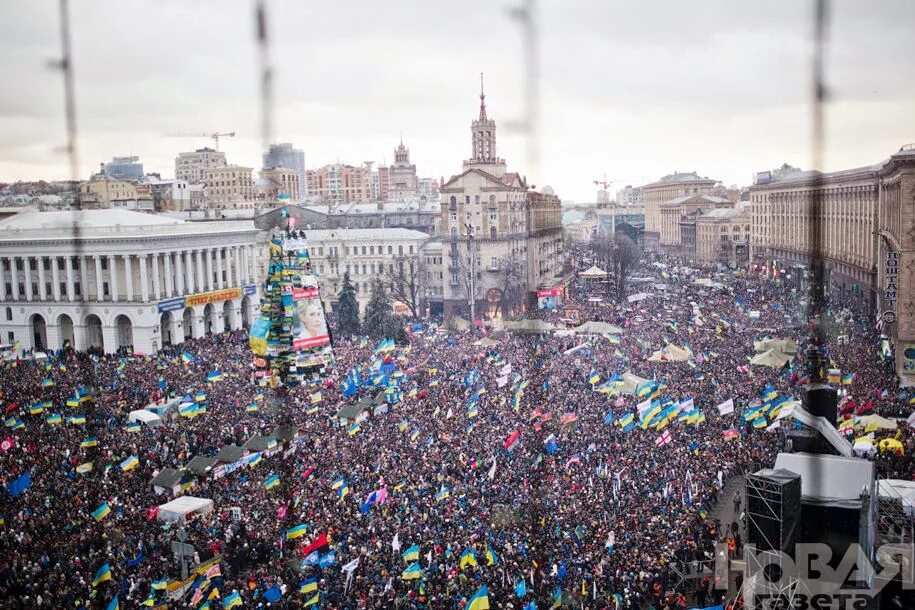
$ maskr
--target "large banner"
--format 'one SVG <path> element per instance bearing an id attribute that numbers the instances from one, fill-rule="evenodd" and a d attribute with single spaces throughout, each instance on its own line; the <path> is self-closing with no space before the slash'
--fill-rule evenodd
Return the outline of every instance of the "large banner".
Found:
<path id="1" fill-rule="evenodd" d="M 329 344 L 330 340 L 323 309 L 317 288 L 300 288 L 293 290 L 292 296 L 293 306 L 293 323 L 292 327 L 293 341 L 293 349 L 313 348 Z"/>

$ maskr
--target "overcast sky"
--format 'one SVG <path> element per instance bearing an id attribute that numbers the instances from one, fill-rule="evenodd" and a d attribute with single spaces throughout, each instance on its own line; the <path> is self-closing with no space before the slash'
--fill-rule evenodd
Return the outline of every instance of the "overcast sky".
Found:
<path id="1" fill-rule="evenodd" d="M 479 72 L 485 72 L 488 113 L 497 121 L 499 155 L 536 185 L 550 184 L 561 198 L 593 202 L 595 177 L 642 185 L 672 171 L 695 171 L 730 184 L 749 184 L 753 172 L 788 163 L 809 169 L 811 0 L 675 0 L 539 0 L 541 75 L 541 170 L 533 176 L 526 166 L 524 138 L 507 125 L 523 117 L 524 62 L 520 29 L 507 10 L 516 0 L 445 0 L 326 1 L 267 0 L 275 78 L 275 141 L 289 141 L 305 151 L 307 167 L 333 162 L 391 161 L 401 131 L 420 176 L 448 177 L 458 172 L 470 151 L 469 124 L 478 112 Z M 261 138 L 253 0 L 76 0 L 71 5 L 82 178 L 114 155 L 139 154 L 147 170 L 172 176 L 176 153 L 210 144 L 208 139 L 166 137 L 179 132 L 237 131 L 238 137 L 220 141 L 231 162 L 260 168 Z M 832 98 L 827 115 L 827 170 L 875 163 L 915 138 L 915 3 L 911 0 L 834 1 L 826 72 Z M 0 44 L 4 81 L 0 94 L 0 180 L 68 178 L 64 144 L 63 87 L 59 74 L 46 67 L 61 52 L 56 0 L 3 0 L 0 4 Z"/>

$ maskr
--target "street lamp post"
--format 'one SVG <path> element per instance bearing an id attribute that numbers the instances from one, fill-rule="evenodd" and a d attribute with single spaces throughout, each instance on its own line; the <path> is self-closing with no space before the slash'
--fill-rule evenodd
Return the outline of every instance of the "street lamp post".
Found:
<path id="1" fill-rule="evenodd" d="M 471 223 L 465 223 L 467 242 L 470 266 L 469 299 L 471 319 L 471 329 L 473 329 L 476 317 L 475 312 L 475 251 L 473 247 L 474 228 Z"/>

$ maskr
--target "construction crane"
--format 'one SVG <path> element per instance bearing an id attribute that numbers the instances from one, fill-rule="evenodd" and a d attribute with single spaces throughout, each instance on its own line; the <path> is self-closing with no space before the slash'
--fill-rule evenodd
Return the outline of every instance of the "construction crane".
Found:
<path id="1" fill-rule="evenodd" d="M 168 134 L 168 137 L 178 137 L 189 138 L 206 137 L 211 138 L 214 142 L 214 146 L 215 150 L 219 151 L 219 138 L 224 137 L 235 137 L 236 132 L 215 132 L 211 133 L 184 133 Z"/>
<path id="2" fill-rule="evenodd" d="M 608 181 L 605 174 L 602 180 L 593 180 L 593 184 L 602 186 L 606 191 L 609 187 L 616 182 L 613 180 Z"/>

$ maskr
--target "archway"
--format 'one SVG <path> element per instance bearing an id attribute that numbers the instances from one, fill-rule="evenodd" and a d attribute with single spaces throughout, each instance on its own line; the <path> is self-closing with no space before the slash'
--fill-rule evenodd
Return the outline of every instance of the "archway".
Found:
<path id="1" fill-rule="evenodd" d="M 160 317 L 160 330 L 163 346 L 170 345 L 173 343 L 172 330 L 172 319 L 171 312 L 163 312 Z"/>
<path id="2" fill-rule="evenodd" d="M 33 342 L 32 344 L 35 349 L 41 351 L 46 350 L 47 342 L 46 325 L 44 317 L 37 313 L 31 316 L 30 321 L 31 334 Z"/>
<path id="3" fill-rule="evenodd" d="M 86 330 L 86 343 L 87 349 L 93 349 L 104 352 L 104 343 L 101 319 L 95 314 L 89 314 L 86 318 L 85 322 Z"/>
<path id="4" fill-rule="evenodd" d="M 115 318 L 116 339 L 118 349 L 123 348 L 127 348 L 132 352 L 133 343 L 132 328 L 132 322 L 126 315 L 122 314 Z"/>
<path id="5" fill-rule="evenodd" d="M 207 335 L 211 333 L 213 328 L 214 318 L 214 308 L 212 304 L 207 304 L 204 308 L 203 316 L 204 324 L 204 334 Z"/>
<path id="6" fill-rule="evenodd" d="M 233 330 L 232 323 L 232 300 L 227 300 L 224 302 L 222 314 L 223 320 L 223 330 L 227 332 Z"/>
<path id="7" fill-rule="evenodd" d="M 250 327 L 251 321 L 251 304 L 250 297 L 246 295 L 242 298 L 241 305 L 241 320 L 242 328 L 247 329 Z"/>
<path id="8" fill-rule="evenodd" d="M 194 338 L 196 316 L 194 310 L 189 307 L 184 310 L 182 321 L 183 321 L 184 339 L 186 340 Z"/>
<path id="9" fill-rule="evenodd" d="M 73 322 L 72 318 L 66 314 L 61 314 L 58 318 L 57 324 L 59 329 L 60 347 L 62 349 L 75 346 Z"/>

